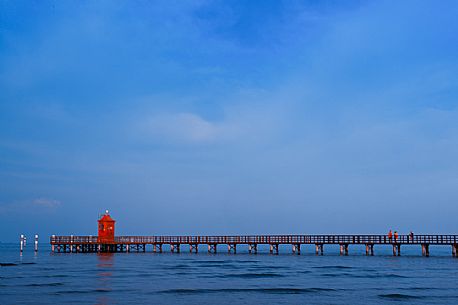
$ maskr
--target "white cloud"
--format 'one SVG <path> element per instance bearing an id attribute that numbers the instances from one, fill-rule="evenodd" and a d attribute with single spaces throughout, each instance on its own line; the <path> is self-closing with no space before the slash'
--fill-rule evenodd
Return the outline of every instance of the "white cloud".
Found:
<path id="1" fill-rule="evenodd" d="M 169 114 L 160 116 L 156 116 L 149 119 L 146 125 L 147 128 L 150 133 L 155 136 L 163 137 L 174 140 L 194 142 L 201 142 L 215 140 L 220 132 L 220 127 L 215 123 L 210 122 L 197 115 L 190 113 L 179 113 L 177 114 Z"/>
<path id="2" fill-rule="evenodd" d="M 58 200 L 46 198 L 38 198 L 34 200 L 33 199 L 32 204 L 35 206 L 45 208 L 55 208 L 61 205 L 61 202 Z"/>

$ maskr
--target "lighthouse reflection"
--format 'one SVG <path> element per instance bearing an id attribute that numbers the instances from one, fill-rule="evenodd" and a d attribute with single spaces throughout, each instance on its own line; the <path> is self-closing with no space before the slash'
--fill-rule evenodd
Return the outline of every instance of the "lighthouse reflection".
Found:
<path id="1" fill-rule="evenodd" d="M 100 292 L 108 294 L 112 291 L 112 280 L 114 264 L 114 253 L 98 253 L 97 256 L 98 263 L 97 264 L 97 279 L 96 288 L 97 292 Z M 113 300 L 108 295 L 104 295 L 97 298 L 96 303 L 94 304 L 101 305 L 106 305 L 113 304 Z"/>

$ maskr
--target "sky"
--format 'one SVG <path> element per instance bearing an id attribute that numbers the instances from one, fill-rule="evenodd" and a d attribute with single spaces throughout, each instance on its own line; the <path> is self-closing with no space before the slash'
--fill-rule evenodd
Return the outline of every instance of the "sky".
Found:
<path id="1" fill-rule="evenodd" d="M 19 234 L 38 234 L 45 240 L 51 235 L 96 235 L 98 215 L 108 209 L 116 222 L 116 235 L 261 234 L 384 234 L 390 229 L 404 232 L 458 234 L 458 18 L 458 1 L 231 1 L 42 1 L 0 0 L 0 241 L 17 241 Z"/>

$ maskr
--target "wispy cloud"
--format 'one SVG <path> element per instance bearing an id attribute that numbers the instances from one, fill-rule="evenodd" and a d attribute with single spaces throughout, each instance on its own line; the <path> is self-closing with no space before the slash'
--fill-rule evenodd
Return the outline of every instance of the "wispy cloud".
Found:
<path id="1" fill-rule="evenodd" d="M 35 213 L 48 212 L 53 211 L 61 206 L 62 202 L 56 199 L 42 197 L 30 200 L 22 200 L 4 203 L 0 203 L 0 214 L 17 213 L 31 213 L 29 212 Z"/>
<path id="2" fill-rule="evenodd" d="M 61 202 L 59 200 L 47 198 L 39 198 L 34 200 L 33 199 L 32 203 L 34 206 L 42 208 L 56 208 L 60 206 L 61 204 Z"/>
<path id="3" fill-rule="evenodd" d="M 149 118 L 145 124 L 146 132 L 156 138 L 168 141 L 181 141 L 198 143 L 203 142 L 207 142 L 217 140 L 222 137 L 227 130 L 223 123 L 210 122 L 195 114 L 191 113 L 179 113 L 175 114 L 166 114 Z"/>

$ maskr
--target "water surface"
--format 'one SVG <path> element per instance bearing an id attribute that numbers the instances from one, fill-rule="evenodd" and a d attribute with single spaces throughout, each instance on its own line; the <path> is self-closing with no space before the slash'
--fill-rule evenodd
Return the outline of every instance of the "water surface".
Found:
<path id="1" fill-rule="evenodd" d="M 247 249 L 239 246 L 237 255 L 224 253 L 227 248 L 222 245 L 218 254 L 207 254 L 202 246 L 200 254 L 189 254 L 185 245 L 180 254 L 124 253 L 99 255 L 95 254 L 65 254 L 51 253 L 47 245 L 42 245 L 39 253 L 35 255 L 30 245 L 20 257 L 17 244 L 0 244 L 0 304 L 219 304 L 252 304 L 256 303 L 287 304 L 458 304 L 458 258 L 452 258 L 449 247 L 432 247 L 430 258 L 420 257 L 420 246 L 404 247 L 402 257 L 391 257 L 389 247 L 376 246 L 376 256 L 364 257 L 364 247 L 350 247 L 350 256 L 339 256 L 337 247 L 325 246 L 325 256 L 315 256 L 313 246 L 302 247 L 302 255 L 291 255 L 289 246 L 280 247 L 281 255 L 270 255 L 266 246 L 257 255 L 247 254 Z"/>

